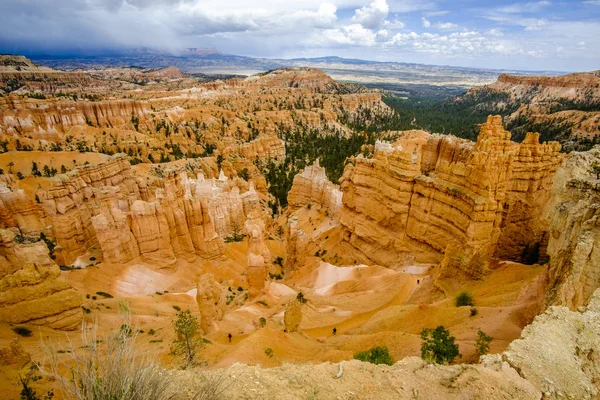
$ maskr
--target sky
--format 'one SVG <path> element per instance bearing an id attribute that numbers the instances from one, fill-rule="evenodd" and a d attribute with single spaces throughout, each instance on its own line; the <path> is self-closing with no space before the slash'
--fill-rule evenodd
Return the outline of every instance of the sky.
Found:
<path id="1" fill-rule="evenodd" d="M 500 69 L 583 71 L 600 69 L 600 0 L 533 1 L 417 0 L 266 0 L 262 1 L 242 0 L 0 0 L 0 53 L 82 55 L 104 54 L 136 48 L 148 48 L 176 53 L 184 47 L 213 47 L 224 53 L 256 57 L 283 58 L 334 56 L 381 61 L 392 61 Z"/>

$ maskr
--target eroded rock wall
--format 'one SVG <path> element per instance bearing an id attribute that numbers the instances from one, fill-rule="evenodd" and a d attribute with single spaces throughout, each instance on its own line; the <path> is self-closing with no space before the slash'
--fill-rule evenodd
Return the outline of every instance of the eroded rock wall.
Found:
<path id="1" fill-rule="evenodd" d="M 368 159 L 359 156 L 346 168 L 341 186 L 343 192 L 340 222 L 346 231 L 344 241 L 361 252 L 373 262 L 388 265 L 400 263 L 407 253 L 415 255 L 418 262 L 439 262 L 447 245 L 454 240 L 485 255 L 495 255 L 500 258 L 519 260 L 526 246 L 530 244 L 543 243 L 547 227 L 540 217 L 542 206 L 549 198 L 552 179 L 563 159 L 558 143 L 539 144 L 537 134 L 529 134 L 522 144 L 511 142 L 509 133 L 502 126 L 501 117 L 491 117 L 482 125 L 477 142 L 472 143 L 449 136 L 412 134 L 390 145 L 377 144 L 374 158 Z"/>
<path id="2" fill-rule="evenodd" d="M 116 127 L 121 126 L 131 121 L 133 115 L 143 121 L 150 108 L 147 103 L 130 100 L 116 100 L 95 102 L 89 101 L 68 101 L 55 99 L 43 101 L 9 97 L 2 97 L 0 101 L 0 134 L 15 134 L 31 136 L 33 138 L 47 138 L 53 135 L 66 133 L 75 126 L 89 125 L 107 127 Z"/>
<path id="3" fill-rule="evenodd" d="M 36 200 L 12 183 L 0 183 L 0 227 L 26 236 L 39 237 L 42 232 L 57 243 L 54 253 L 59 265 L 70 265 L 94 249 L 101 249 L 105 261 L 113 263 L 125 263 L 140 257 L 146 261 L 166 266 L 174 264 L 177 257 L 192 262 L 197 257 L 214 258 L 223 253 L 223 239 L 243 233 L 246 219 L 250 216 L 266 222 L 268 215 L 261 205 L 261 194 L 255 190 L 253 180 L 249 183 L 238 178 L 229 180 L 221 170 L 218 178 L 204 179 L 204 166 L 199 162 L 200 169 L 191 169 L 197 172 L 196 178 L 187 177 L 188 171 L 181 168 L 160 169 L 160 177 L 136 177 L 128 160 L 124 155 L 115 155 L 105 162 L 82 166 L 68 173 L 51 178 L 51 184 L 45 189 L 37 189 Z"/>
<path id="4" fill-rule="evenodd" d="M 585 304 L 600 285 L 600 217 L 600 181 L 592 169 L 592 165 L 600 163 L 600 146 L 584 153 L 571 153 L 557 174 L 552 189 L 552 196 L 545 211 L 550 225 L 549 233 L 548 252 L 550 257 L 549 270 L 550 286 L 551 290 L 548 294 L 548 303 L 565 305 L 571 308 L 576 308 Z"/>
<path id="5" fill-rule="evenodd" d="M 81 308 L 82 300 L 81 295 L 65 281 L 60 278 L 60 270 L 58 266 L 49 256 L 46 244 L 42 240 L 32 243 L 18 243 L 13 233 L 6 230 L 0 230 L 0 322 L 6 322 L 14 324 L 25 323 L 69 330 L 76 328 L 82 319 L 82 312 Z"/>
<path id="6" fill-rule="evenodd" d="M 305 206 L 309 204 L 315 204 L 320 206 L 327 210 L 329 216 L 336 220 L 339 218 L 342 204 L 342 193 L 338 186 L 330 182 L 325 173 L 325 169 L 319 165 L 318 159 L 314 164 L 306 168 L 294 177 L 292 187 L 288 195 L 288 204 L 291 211 Z"/>

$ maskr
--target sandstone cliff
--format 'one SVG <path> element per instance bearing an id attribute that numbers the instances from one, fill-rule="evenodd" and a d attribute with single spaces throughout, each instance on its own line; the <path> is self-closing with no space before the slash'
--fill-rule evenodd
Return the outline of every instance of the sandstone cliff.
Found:
<path id="1" fill-rule="evenodd" d="M 240 179 L 230 180 L 222 172 L 218 178 L 205 179 L 203 173 L 206 168 L 202 163 L 186 163 L 186 168 L 197 172 L 197 178 L 189 178 L 183 168 L 160 169 L 161 179 L 135 177 L 131 166 L 124 155 L 116 155 L 106 162 L 81 166 L 68 173 L 51 179 L 51 185 L 46 189 L 37 189 L 38 204 L 25 191 L 0 184 L 0 227 L 31 236 L 39 236 L 41 232 L 56 240 L 57 246 L 54 251 L 58 264 L 69 265 L 95 247 L 101 249 L 106 262 L 125 263 L 139 257 L 154 264 L 172 265 L 177 257 L 193 261 L 197 255 L 207 258 L 219 256 L 223 250 L 223 240 L 235 233 L 240 234 L 248 216 L 264 222 L 269 216 L 261 207 L 261 194 L 254 189 L 253 182 L 247 183 Z"/>
<path id="2" fill-rule="evenodd" d="M 547 227 L 540 218 L 541 208 L 548 200 L 553 177 L 562 161 L 559 143 L 539 144 L 537 135 L 530 133 L 522 144 L 510 142 L 510 133 L 503 129 L 500 117 L 489 117 L 486 123 L 482 125 L 477 142 L 472 143 L 449 136 L 432 135 L 427 137 L 411 135 L 391 145 L 378 144 L 373 160 L 358 156 L 346 168 L 341 186 L 343 192 L 340 222 L 345 231 L 344 240 L 349 249 L 358 250 L 366 260 L 388 266 L 400 263 L 406 254 L 414 254 L 419 262 L 438 262 L 447 245 L 456 240 L 488 256 L 494 255 L 502 259 L 520 260 L 527 246 L 539 246 L 544 254 Z"/>
<path id="3" fill-rule="evenodd" d="M 320 167 L 318 159 L 314 164 L 306 168 L 294 177 L 292 187 L 288 195 L 288 201 L 289 209 L 292 213 L 296 209 L 311 204 L 323 207 L 334 220 L 338 219 L 340 214 L 342 203 L 342 193 L 337 185 L 332 184 L 328 179 L 325 173 L 325 169 Z"/>
<path id="4" fill-rule="evenodd" d="M 0 134 L 26 136 L 36 139 L 46 139 L 67 133 L 74 127 L 91 125 L 99 127 L 118 127 L 130 122 L 133 116 L 143 121 L 149 110 L 148 104 L 142 102 L 129 100 L 117 100 L 95 102 L 52 99 L 51 100 L 24 99 L 13 96 L 0 98 Z"/>
<path id="5" fill-rule="evenodd" d="M 225 301 L 222 294 L 222 286 L 217 282 L 212 274 L 204 274 L 201 277 L 197 285 L 196 301 L 200 312 L 200 322 L 201 328 L 205 334 L 211 331 L 213 323 L 222 319 L 225 311 Z"/>
<path id="6" fill-rule="evenodd" d="M 484 109 L 505 114 L 505 121 L 514 135 L 520 140 L 528 130 L 541 132 L 543 140 L 556 140 L 561 142 L 567 151 L 576 150 L 586 150 L 600 141 L 600 71 L 594 71 L 556 76 L 517 76 L 505 74 L 500 75 L 495 83 L 474 88 L 464 95 L 460 96 L 453 101 L 455 105 L 467 107 L 463 112 L 469 112 L 479 109 Z"/>
<path id="7" fill-rule="evenodd" d="M 551 290 L 548 294 L 548 303 L 565 305 L 574 308 L 584 305 L 600 285 L 600 249 L 598 245 L 600 241 L 600 181 L 592 170 L 592 165 L 600 163 L 600 147 L 596 147 L 586 153 L 572 153 L 565 161 L 563 168 L 559 169 L 552 188 L 552 195 L 546 209 L 546 215 L 550 223 L 548 250 L 550 257 L 549 271 Z"/>
<path id="8" fill-rule="evenodd" d="M 0 230 L 0 321 L 12 323 L 26 323 L 60 329 L 76 329 L 82 318 L 82 311 L 80 307 L 82 299 L 78 292 L 72 288 L 67 282 L 61 279 L 59 267 L 50 259 L 46 245 L 42 240 L 31 243 L 18 243 L 14 234 L 6 230 Z"/>

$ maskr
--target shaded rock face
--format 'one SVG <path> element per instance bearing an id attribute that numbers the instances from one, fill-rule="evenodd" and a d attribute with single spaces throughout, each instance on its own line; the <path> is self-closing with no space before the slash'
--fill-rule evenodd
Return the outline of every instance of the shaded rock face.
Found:
<path id="1" fill-rule="evenodd" d="M 298 329 L 302 319 L 302 312 L 301 307 L 298 301 L 294 298 L 288 305 L 284 314 L 284 321 L 285 327 L 288 332 L 296 332 Z"/>
<path id="2" fill-rule="evenodd" d="M 462 280 L 483 279 L 485 275 L 489 273 L 489 262 L 488 258 L 475 250 L 471 248 L 466 248 L 462 246 L 457 242 L 452 242 L 446 248 L 437 274 L 436 279 L 452 278 Z"/>
<path id="3" fill-rule="evenodd" d="M 546 212 L 550 227 L 549 232 L 548 253 L 550 257 L 549 274 L 551 290 L 548 294 L 548 303 L 564 305 L 574 309 L 585 304 L 600 285 L 600 217 L 600 181 L 591 170 L 593 164 L 600 163 L 600 146 L 584 153 L 571 153 L 557 174 L 552 190 L 552 195 L 547 207 Z"/>
<path id="4" fill-rule="evenodd" d="M 206 333 L 210 332 L 214 321 L 222 320 L 225 310 L 225 302 L 223 298 L 221 285 L 215 280 L 213 274 L 204 274 L 201 277 L 197 285 L 197 290 L 196 299 L 201 316 L 201 320 L 200 322 L 202 330 Z"/>
<path id="5" fill-rule="evenodd" d="M 542 207 L 548 201 L 553 178 L 563 159 L 559 143 L 539 144 L 537 134 L 529 134 L 523 143 L 519 144 L 510 141 L 510 133 L 503 129 L 500 116 L 490 117 L 482 127 L 476 144 L 450 136 L 434 135 L 402 138 L 392 145 L 377 145 L 373 160 L 358 156 L 345 170 L 341 186 L 343 194 L 340 222 L 346 232 L 344 237 L 345 245 L 362 253 L 373 262 L 388 266 L 401 262 L 404 256 L 411 253 L 421 262 L 439 262 L 445 249 L 454 240 L 484 255 L 519 261 L 526 247 L 536 245 L 545 253 L 547 226 L 540 216 Z"/>
<path id="6" fill-rule="evenodd" d="M 289 216 L 288 221 L 286 235 L 286 254 L 285 267 L 286 271 L 290 271 L 296 268 L 296 266 L 303 265 L 307 255 L 307 248 L 310 238 L 303 230 L 298 228 L 299 221 L 297 216 Z"/>
<path id="7" fill-rule="evenodd" d="M 22 368 L 31 361 L 31 355 L 25 351 L 18 338 L 14 338 L 8 345 L 8 346 L 0 348 L 0 366 L 6 365 L 11 366 L 16 369 L 20 369 Z"/>
<path id="8" fill-rule="evenodd" d="M 565 307 L 551 307 L 544 313 L 536 317 L 533 323 L 525 328 L 522 333 L 522 338 L 511 343 L 507 351 L 503 353 L 503 359 L 519 372 L 522 377 L 531 383 L 548 399 L 562 398 L 583 399 L 596 399 L 600 393 L 600 291 L 596 291 L 585 309 L 580 312 L 574 312 Z"/>
<path id="9" fill-rule="evenodd" d="M 247 279 L 249 286 L 249 298 L 255 297 L 263 292 L 267 277 L 268 267 L 271 263 L 272 257 L 270 252 L 264 241 L 264 223 L 259 219 L 249 219 L 246 223 L 245 228 L 248 238 L 248 264 Z"/>
<path id="10" fill-rule="evenodd" d="M 82 319 L 82 312 L 80 308 L 82 301 L 81 295 L 65 281 L 60 278 L 60 270 L 58 266 L 49 256 L 46 244 L 42 241 L 26 244 L 19 244 L 15 242 L 15 235 L 8 230 L 0 230 L 0 321 L 11 323 L 27 323 L 59 329 L 71 330 L 76 328 Z"/>
<path id="11" fill-rule="evenodd" d="M 311 204 L 315 204 L 319 205 L 327 210 L 330 217 L 336 220 L 339 218 L 342 204 L 342 193 L 338 186 L 330 182 L 326 175 L 324 168 L 320 167 L 318 159 L 314 164 L 306 168 L 299 174 L 294 177 L 292 187 L 288 195 L 288 203 L 290 207 L 290 211 Z"/>

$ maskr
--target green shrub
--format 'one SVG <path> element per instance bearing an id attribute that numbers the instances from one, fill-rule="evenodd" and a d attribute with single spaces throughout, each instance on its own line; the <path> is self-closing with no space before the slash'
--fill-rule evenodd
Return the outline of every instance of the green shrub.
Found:
<path id="1" fill-rule="evenodd" d="M 110 294 L 105 292 L 99 291 L 97 292 L 96 293 L 96 294 L 105 298 L 112 298 L 114 297 Z"/>
<path id="2" fill-rule="evenodd" d="M 470 316 L 476 316 L 478 313 L 478 309 L 474 307 L 470 309 Z"/>
<path id="3" fill-rule="evenodd" d="M 381 364 L 392 365 L 393 363 L 388 351 L 387 347 L 375 347 L 365 351 L 354 354 L 353 358 L 361 361 L 368 362 L 375 364 Z"/>
<path id="4" fill-rule="evenodd" d="M 462 357 L 459 352 L 459 346 L 455 342 L 455 337 L 449 335 L 451 334 L 441 325 L 434 329 L 426 328 L 421 333 L 421 337 L 422 341 L 421 346 L 421 358 L 424 360 L 440 364 L 447 364 L 452 362 L 457 356 Z"/>
<path id="5" fill-rule="evenodd" d="M 265 318 L 263 317 L 262 316 L 259 320 L 259 325 L 260 327 L 264 327 L 266 326 L 266 322 L 267 322 Z"/>
<path id="6" fill-rule="evenodd" d="M 258 301 L 257 302 L 257 303 L 262 305 L 264 306 L 268 306 L 268 303 L 266 301 L 262 300 Z"/>
<path id="7" fill-rule="evenodd" d="M 31 330 L 25 327 L 19 326 L 11 329 L 18 335 L 24 337 L 31 337 L 33 334 Z"/>
<path id="8" fill-rule="evenodd" d="M 265 354 L 269 357 L 273 357 L 274 353 L 272 349 L 273 348 L 269 348 L 265 349 Z"/>
<path id="9" fill-rule="evenodd" d="M 297 301 L 302 304 L 303 304 L 307 303 L 307 299 L 304 296 L 302 292 L 299 292 L 297 295 Z"/>
<path id="10" fill-rule="evenodd" d="M 153 335 L 157 332 L 155 330 L 151 328 L 152 329 L 149 329 L 147 333 L 149 334 L 147 335 Z"/>
<path id="11" fill-rule="evenodd" d="M 455 305 L 456 307 L 467 306 L 474 306 L 473 296 L 468 292 L 464 291 L 463 291 L 455 297 Z"/>
<path id="12" fill-rule="evenodd" d="M 479 329 L 477 333 L 478 337 L 475 344 L 476 352 L 481 356 L 487 354 L 489 350 L 490 344 L 493 339 L 491 336 L 489 336 Z"/>
<path id="13" fill-rule="evenodd" d="M 174 305 L 172 306 L 173 308 L 174 309 L 179 312 L 181 311 L 181 309 L 178 305 Z"/>

